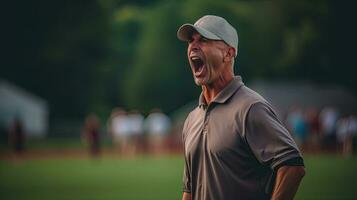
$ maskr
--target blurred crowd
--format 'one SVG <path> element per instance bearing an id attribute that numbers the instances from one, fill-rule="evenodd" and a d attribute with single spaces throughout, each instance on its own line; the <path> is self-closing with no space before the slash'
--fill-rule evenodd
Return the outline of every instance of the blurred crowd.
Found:
<path id="1" fill-rule="evenodd" d="M 181 125 L 173 124 L 170 118 L 159 109 L 153 109 L 146 117 L 137 110 L 126 111 L 124 108 L 114 108 L 108 117 L 105 124 L 101 123 L 97 115 L 92 113 L 85 118 L 82 128 L 81 135 L 81 140 L 88 148 L 90 154 L 97 157 L 100 153 L 101 147 L 104 138 L 109 140 L 115 150 L 122 154 L 131 154 L 144 153 L 159 154 L 164 152 L 181 150 Z M 325 107 L 319 110 L 313 107 L 307 109 L 297 106 L 293 106 L 282 116 L 283 122 L 297 143 L 303 151 L 311 153 L 340 153 L 345 156 L 349 156 L 357 151 L 357 114 L 345 114 L 339 111 L 337 107 Z M 15 153 L 21 154 L 25 150 L 26 138 L 26 132 L 20 119 L 16 118 L 13 122 L 8 131 L 9 135 L 8 139 L 9 143 L 13 148 Z"/>
<path id="2" fill-rule="evenodd" d="M 357 116 L 354 114 L 343 114 L 335 107 L 325 107 L 320 110 L 315 108 L 303 109 L 296 106 L 293 106 L 286 114 L 284 118 L 284 122 L 297 143 L 304 151 L 315 152 L 340 152 L 344 155 L 347 156 L 351 155 L 356 148 L 357 144 Z"/>
<path id="3" fill-rule="evenodd" d="M 127 111 L 122 108 L 114 108 L 110 115 L 106 125 L 106 131 L 115 148 L 122 154 L 151 153 L 155 154 L 168 150 L 170 146 L 170 138 L 171 122 L 170 118 L 159 109 L 153 109 L 147 117 L 146 117 L 137 110 Z M 98 154 L 99 150 L 99 135 L 100 127 L 98 118 L 93 113 L 86 118 L 82 134 L 82 138 L 89 146 L 90 152 L 94 155 Z"/>

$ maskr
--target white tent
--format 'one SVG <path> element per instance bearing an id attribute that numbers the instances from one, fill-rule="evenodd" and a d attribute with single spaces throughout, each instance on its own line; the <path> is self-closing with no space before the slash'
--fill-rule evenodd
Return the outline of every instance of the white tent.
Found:
<path id="1" fill-rule="evenodd" d="M 344 88 L 336 86 L 326 85 L 320 85 L 307 81 L 270 81 L 256 80 L 247 85 L 256 91 L 269 101 L 277 110 L 281 112 L 285 112 L 292 106 L 297 106 L 304 109 L 311 107 L 315 107 L 316 109 L 320 109 L 327 106 L 331 106 L 335 107 L 339 110 L 344 113 L 353 113 L 357 111 L 357 98 L 353 94 L 353 93 Z"/>
<path id="2" fill-rule="evenodd" d="M 28 92 L 23 89 L 2 80 L 0 80 L 0 126 L 6 129 L 12 124 L 15 118 L 18 118 L 22 123 L 26 135 L 30 137 L 44 137 L 48 130 L 48 124 L 49 110 L 48 105 L 46 101 Z"/>

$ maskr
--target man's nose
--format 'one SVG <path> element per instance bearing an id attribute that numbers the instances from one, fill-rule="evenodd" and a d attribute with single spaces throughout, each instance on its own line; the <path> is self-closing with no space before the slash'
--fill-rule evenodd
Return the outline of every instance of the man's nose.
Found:
<path id="1" fill-rule="evenodd" d="M 195 51 L 199 50 L 199 45 L 197 41 L 192 41 L 189 46 L 191 51 Z"/>

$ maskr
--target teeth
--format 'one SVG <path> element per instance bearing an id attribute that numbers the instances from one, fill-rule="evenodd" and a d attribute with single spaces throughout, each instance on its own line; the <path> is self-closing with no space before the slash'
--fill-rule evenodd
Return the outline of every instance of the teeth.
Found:
<path id="1" fill-rule="evenodd" d="M 199 60 L 201 59 L 197 56 L 193 56 L 195 57 L 191 57 L 191 60 L 196 61 L 194 60 Z"/>

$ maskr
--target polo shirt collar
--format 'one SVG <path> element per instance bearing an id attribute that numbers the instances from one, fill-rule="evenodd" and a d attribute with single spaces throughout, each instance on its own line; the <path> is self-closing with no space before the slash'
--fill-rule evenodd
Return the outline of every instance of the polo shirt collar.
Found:
<path id="1" fill-rule="evenodd" d="M 219 103 L 225 103 L 240 87 L 244 85 L 243 81 L 242 83 L 242 78 L 239 76 L 235 76 L 225 88 L 223 88 L 213 100 L 212 102 Z M 205 99 L 202 92 L 201 93 L 199 99 L 199 107 L 207 106 Z"/>

